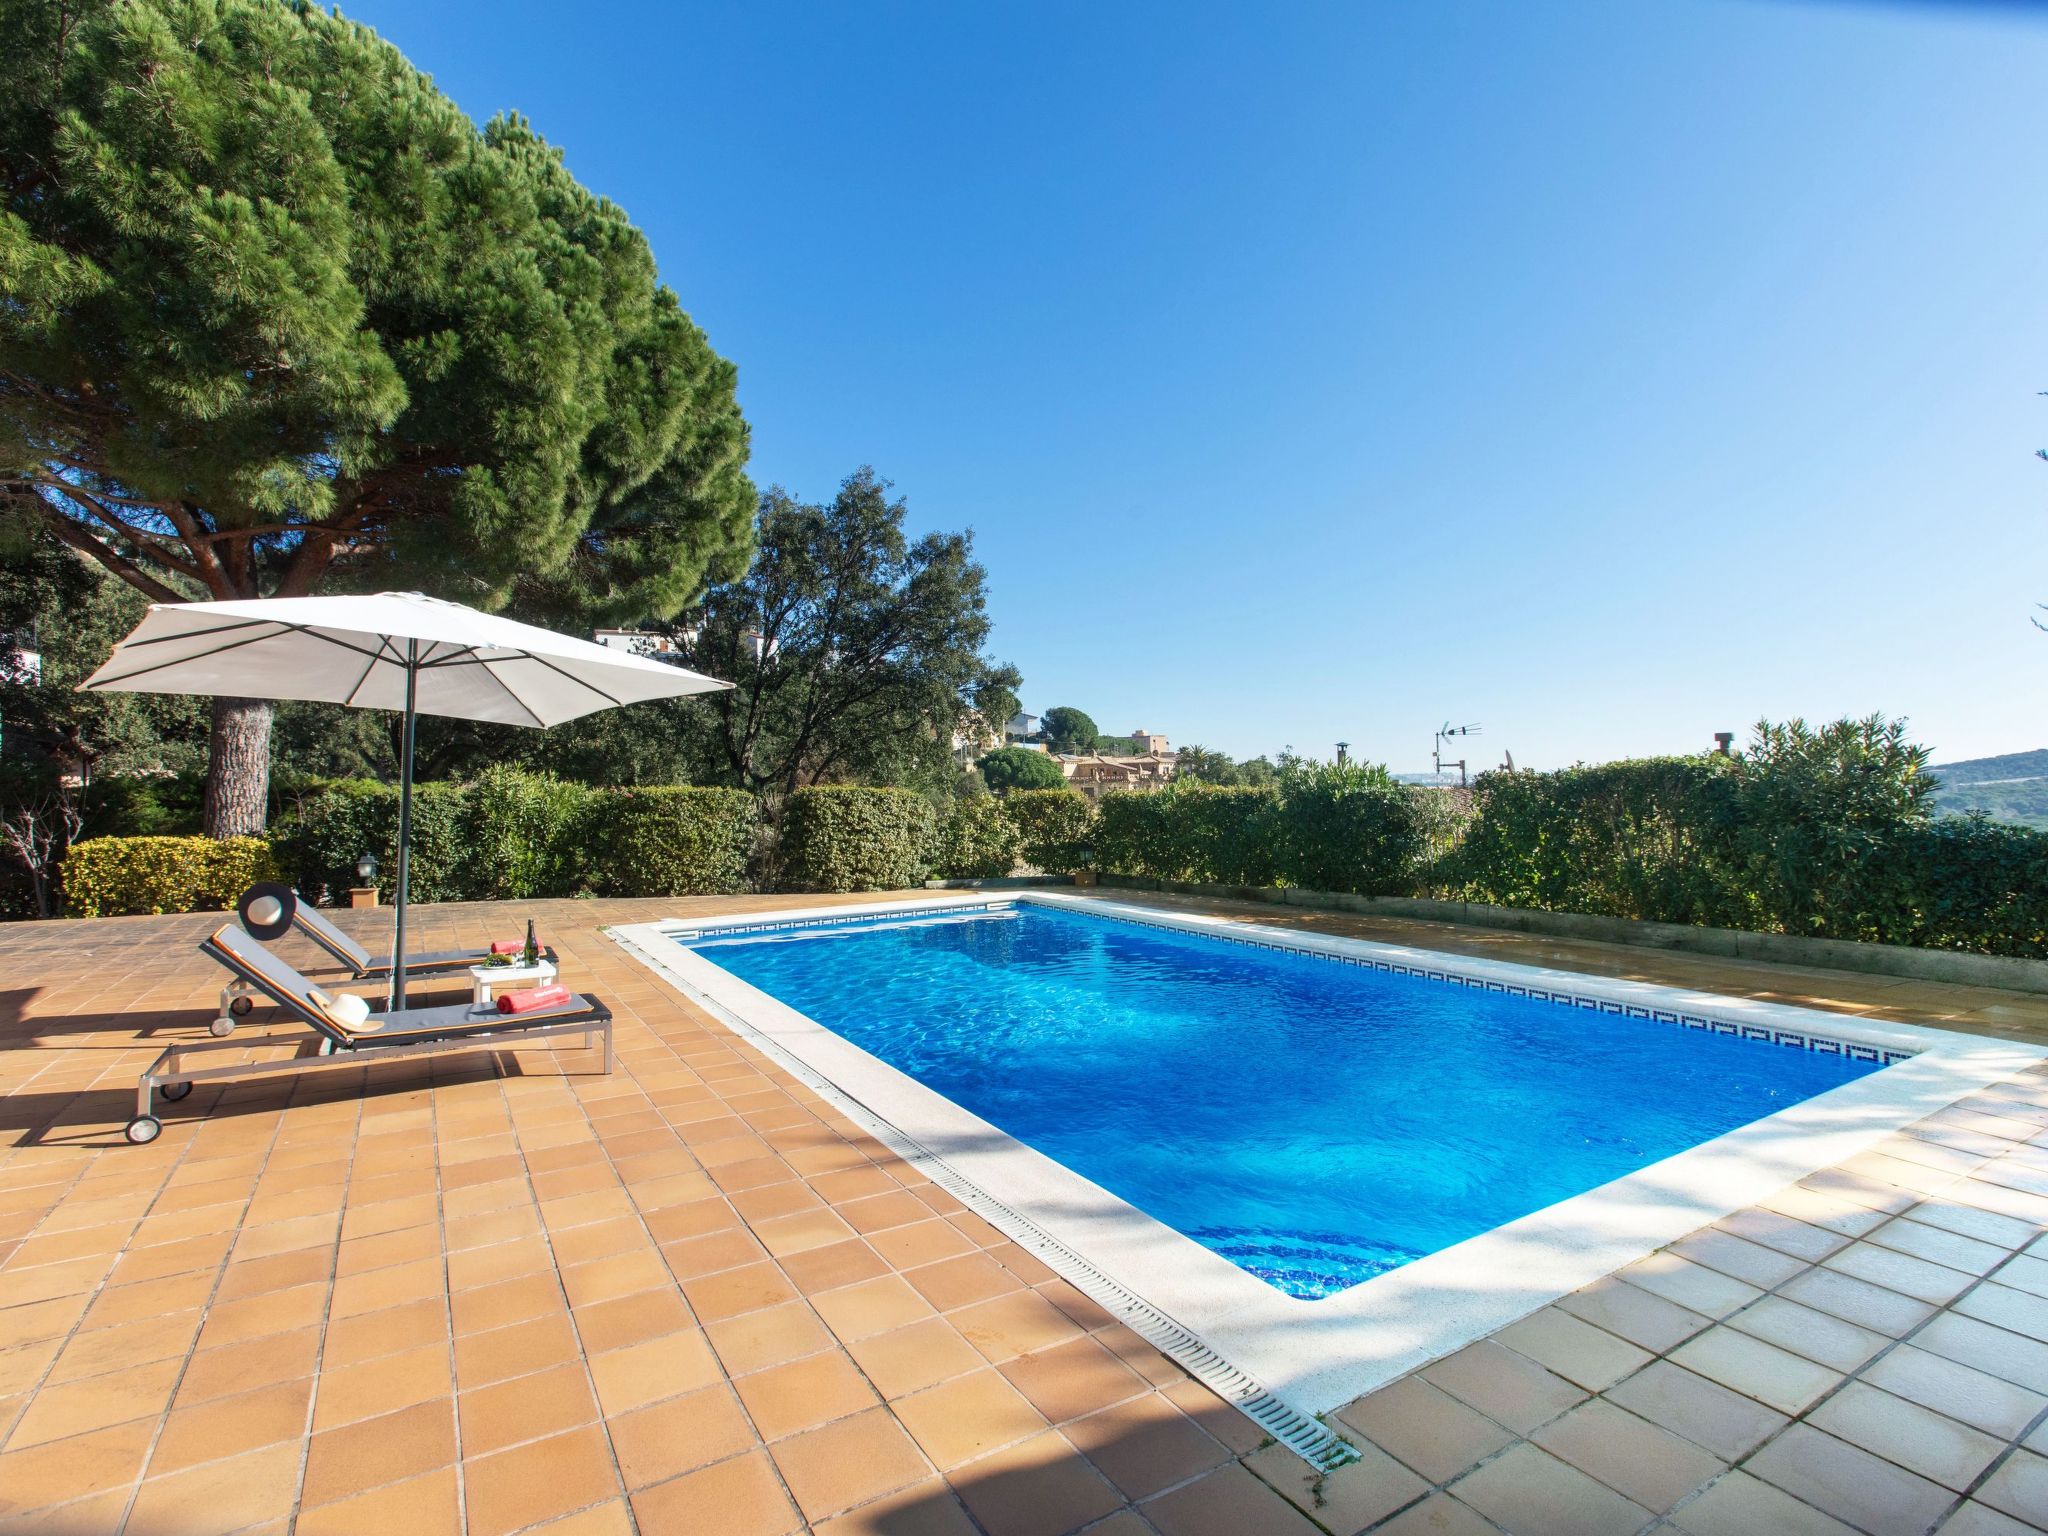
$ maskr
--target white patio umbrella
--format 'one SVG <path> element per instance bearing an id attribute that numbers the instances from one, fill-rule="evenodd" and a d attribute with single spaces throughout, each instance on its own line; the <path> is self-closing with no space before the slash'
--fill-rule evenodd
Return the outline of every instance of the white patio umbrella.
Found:
<path id="1" fill-rule="evenodd" d="M 392 1006 L 404 1007 L 408 852 L 416 716 L 425 714 L 543 728 L 607 708 L 728 688 L 728 683 L 669 664 L 415 593 L 381 594 L 154 605 L 80 690 L 175 693 L 326 702 L 404 712 Z"/>

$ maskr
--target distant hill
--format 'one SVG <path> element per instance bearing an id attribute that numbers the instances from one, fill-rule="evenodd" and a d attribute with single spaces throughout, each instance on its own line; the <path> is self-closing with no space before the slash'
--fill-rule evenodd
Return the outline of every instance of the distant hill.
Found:
<path id="1" fill-rule="evenodd" d="M 1942 814 L 1954 815 L 1978 812 L 1997 820 L 2048 830 L 2048 749 L 2044 749 L 1930 766 L 1930 772 L 1939 784 L 1935 803 Z"/>

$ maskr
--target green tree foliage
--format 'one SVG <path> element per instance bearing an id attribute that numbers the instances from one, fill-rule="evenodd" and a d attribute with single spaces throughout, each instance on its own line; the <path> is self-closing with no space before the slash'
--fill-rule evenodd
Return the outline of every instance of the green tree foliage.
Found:
<path id="1" fill-rule="evenodd" d="M 1058 706 L 1046 711 L 1041 720 L 1041 731 L 1049 748 L 1055 753 L 1086 753 L 1095 750 L 1100 733 L 1094 720 L 1078 708 L 1067 706 Z"/>
<path id="2" fill-rule="evenodd" d="M 1015 825 L 1005 816 L 1000 803 L 986 794 L 958 797 L 943 814 L 939 822 L 931 861 L 932 873 L 943 878 L 992 879 L 1008 876 L 1016 865 L 1020 839 Z"/>
<path id="3" fill-rule="evenodd" d="M 1028 864 L 1047 874 L 1068 874 L 1093 867 L 1095 856 L 1093 842 L 1096 820 L 1095 809 L 1085 797 L 1070 789 L 1017 790 L 1000 802 L 1005 816 L 1018 831 L 1020 857 Z"/>
<path id="4" fill-rule="evenodd" d="M 986 754 L 977 765 L 987 789 L 997 795 L 1019 790 L 1059 789 L 1064 787 L 1065 779 L 1059 763 L 1047 753 L 1020 747 L 1006 747 Z"/>
<path id="5" fill-rule="evenodd" d="M 1271 787 L 1277 782 L 1277 771 L 1272 763 L 1263 756 L 1239 762 L 1222 753 L 1197 745 L 1178 748 L 1175 757 L 1175 778 L 1222 786 Z"/>
<path id="6" fill-rule="evenodd" d="M 851 781 L 937 790 L 952 783 L 951 741 L 985 697 L 1014 696 L 1019 674 L 981 654 L 989 633 L 983 567 L 973 558 L 970 533 L 930 533 L 912 542 L 904 533 L 905 502 L 888 497 L 889 485 L 865 467 L 847 479 L 829 504 L 802 503 L 778 488 L 763 498 L 758 524 L 758 555 L 745 575 L 712 588 L 693 619 L 692 664 L 737 686 L 669 709 L 669 719 L 694 739 L 700 781 L 727 784 L 775 799 L 806 785 Z"/>
<path id="7" fill-rule="evenodd" d="M 490 608 L 515 598 L 532 615 L 669 616 L 744 555 L 755 495 L 744 474 L 748 434 L 734 399 L 734 374 L 656 277 L 652 251 L 618 208 L 578 185 L 556 152 L 515 115 L 481 129 L 371 31 L 307 4 L 257 0 L 0 0 L 0 290 L 0 500 L 157 601 L 301 594 L 321 587 L 415 587 Z M 232 700 L 215 704 L 208 830 L 220 836 L 261 824 L 269 706 Z"/>

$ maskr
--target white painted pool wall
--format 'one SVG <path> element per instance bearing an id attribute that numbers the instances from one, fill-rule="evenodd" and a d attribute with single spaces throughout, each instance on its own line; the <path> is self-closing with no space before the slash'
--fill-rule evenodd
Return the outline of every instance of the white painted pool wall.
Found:
<path id="1" fill-rule="evenodd" d="M 2036 1047 L 1771 1003 L 1131 905 L 1061 893 L 1031 891 L 777 910 L 702 921 L 674 920 L 613 929 L 614 936 L 686 995 L 836 1089 L 848 1108 L 900 1152 L 929 1154 L 1174 1319 L 1281 1399 L 1311 1414 L 1327 1411 L 1491 1332 L 1807 1175 L 1851 1158 L 1904 1126 L 2048 1057 Z M 1630 1174 L 1409 1263 L 1331 1297 L 1305 1301 L 1285 1294 L 675 941 L 731 928 L 1031 904 L 1242 940 L 1252 928 L 1263 943 L 1658 1009 L 1913 1052 L 1914 1056 Z M 1682 1026 L 1642 1019 L 1648 1029 Z"/>

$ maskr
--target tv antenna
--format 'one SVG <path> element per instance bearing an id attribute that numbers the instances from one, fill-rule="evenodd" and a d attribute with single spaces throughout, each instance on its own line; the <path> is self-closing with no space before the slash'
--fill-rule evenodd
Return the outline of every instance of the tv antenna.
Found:
<path id="1" fill-rule="evenodd" d="M 1480 724 L 1476 722 L 1453 726 L 1447 722 L 1436 731 L 1433 758 L 1435 775 L 1440 782 L 1447 763 L 1442 754 L 1447 740 L 1479 734 L 1481 729 Z M 1462 757 L 1448 764 L 1457 768 L 1460 774 L 1460 787 L 1467 786 L 1467 761 Z"/>

